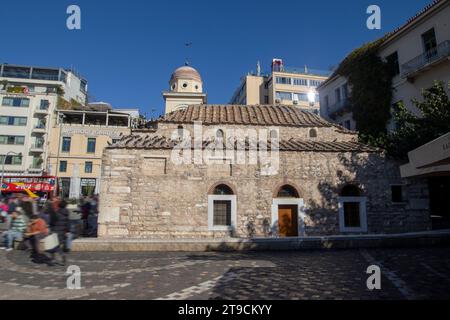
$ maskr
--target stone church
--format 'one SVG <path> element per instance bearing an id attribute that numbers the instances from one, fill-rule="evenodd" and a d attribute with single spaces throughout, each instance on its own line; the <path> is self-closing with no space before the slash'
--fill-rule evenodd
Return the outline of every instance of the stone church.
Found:
<path id="1" fill-rule="evenodd" d="M 326 121 L 318 116 L 294 106 L 272 105 L 207 105 L 200 74 L 193 67 L 183 66 L 173 73 L 170 82 L 170 91 L 163 94 L 166 101 L 166 114 L 152 124 L 151 129 L 136 130 L 105 149 L 102 162 L 102 176 L 98 235 L 102 238 L 151 238 L 158 239 L 181 238 L 216 238 L 295 237 L 379 233 L 392 233 L 425 230 L 430 229 L 430 220 L 427 208 L 427 194 L 420 184 L 402 180 L 397 164 L 387 159 L 382 151 L 359 143 L 356 133 Z M 266 163 L 259 158 L 250 160 L 252 152 L 265 150 L 277 160 L 276 170 L 268 172 Z M 266 138 L 251 144 L 247 136 L 241 141 L 229 132 L 267 132 Z M 244 161 L 237 161 L 237 151 L 244 155 Z"/>

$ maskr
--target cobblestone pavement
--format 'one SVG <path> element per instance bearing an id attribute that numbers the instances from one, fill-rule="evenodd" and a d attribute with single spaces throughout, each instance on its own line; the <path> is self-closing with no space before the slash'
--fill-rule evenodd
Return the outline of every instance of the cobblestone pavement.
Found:
<path id="1" fill-rule="evenodd" d="M 66 267 L 32 263 L 26 251 L 0 252 L 0 299 L 252 299 L 450 299 L 450 247 L 433 248 L 353 250 L 327 251 L 226 253 L 112 253 L 108 252 L 82 253 L 71 253 L 67 265 L 78 265 L 81 269 L 81 290 L 66 290 Z M 377 264 L 382 270 L 381 290 L 368 291 L 366 284 L 368 265 Z"/>

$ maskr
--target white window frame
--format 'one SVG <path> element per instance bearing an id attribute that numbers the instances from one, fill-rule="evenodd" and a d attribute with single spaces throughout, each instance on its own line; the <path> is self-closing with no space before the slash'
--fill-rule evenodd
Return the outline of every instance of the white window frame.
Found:
<path id="1" fill-rule="evenodd" d="M 237 213 L 237 195 L 208 195 L 208 229 L 211 231 L 232 231 L 236 229 Z M 214 226 L 214 201 L 231 201 L 231 226 Z"/>
<path id="2" fill-rule="evenodd" d="M 339 197 L 339 222 L 340 232 L 345 233 L 365 233 L 368 231 L 367 222 L 367 214 L 366 209 L 367 197 Z M 361 227 L 345 227 L 344 204 L 347 202 L 354 202 L 359 203 L 359 207 L 360 219 Z"/>
<path id="3" fill-rule="evenodd" d="M 305 219 L 304 204 L 304 200 L 300 198 L 274 198 L 272 204 L 272 227 L 271 225 L 272 233 L 273 237 L 279 237 L 279 233 L 278 216 L 279 206 L 286 205 L 297 205 L 298 209 L 298 236 L 302 238 L 305 234 Z"/>

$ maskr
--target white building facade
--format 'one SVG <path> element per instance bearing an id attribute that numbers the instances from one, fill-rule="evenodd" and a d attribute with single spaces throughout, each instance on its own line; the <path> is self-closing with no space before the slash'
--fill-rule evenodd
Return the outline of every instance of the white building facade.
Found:
<path id="1" fill-rule="evenodd" d="M 397 68 L 393 80 L 393 94 L 392 105 L 402 102 L 411 111 L 416 113 L 418 111 L 412 102 L 413 97 L 420 101 L 422 90 L 432 87 L 434 81 L 443 81 L 446 85 L 450 80 L 450 0 L 437 0 L 426 7 L 404 25 L 391 33 L 378 50 L 379 56 L 386 61 L 392 61 Z M 318 88 L 321 102 L 321 116 L 352 130 L 356 128 L 356 124 L 352 117 L 349 99 L 352 88 L 348 85 L 346 77 L 335 74 Z M 387 129 L 392 129 L 394 124 L 392 122 Z"/>
<path id="2" fill-rule="evenodd" d="M 51 122 L 60 99 L 77 103 L 84 104 L 87 98 L 87 81 L 70 71 L 60 68 L 49 68 L 0 64 L 0 165 L 4 166 L 4 176 L 39 176 L 48 172 L 47 163 L 49 142 L 51 131 Z"/>

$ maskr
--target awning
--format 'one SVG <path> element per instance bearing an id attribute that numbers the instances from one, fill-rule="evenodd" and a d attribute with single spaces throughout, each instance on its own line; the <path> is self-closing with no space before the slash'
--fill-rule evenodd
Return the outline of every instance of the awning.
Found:
<path id="1" fill-rule="evenodd" d="M 409 163 L 400 167 L 402 178 L 417 176 L 427 176 L 450 175 L 450 132 L 441 137 L 422 146 L 408 153 Z"/>

